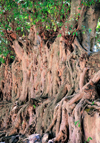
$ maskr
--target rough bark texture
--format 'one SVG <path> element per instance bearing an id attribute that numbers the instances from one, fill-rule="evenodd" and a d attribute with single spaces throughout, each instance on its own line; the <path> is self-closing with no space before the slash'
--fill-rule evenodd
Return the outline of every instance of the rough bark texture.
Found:
<path id="1" fill-rule="evenodd" d="M 94 7 L 86 8 L 80 5 L 81 9 L 82 10 L 77 11 L 74 8 L 76 15 L 80 11 L 81 15 L 78 22 L 74 20 L 73 27 L 77 24 L 77 28 L 78 36 L 74 36 L 65 34 L 64 35 L 63 27 L 60 32 L 63 32 L 62 38 L 56 37 L 52 45 L 48 39 L 46 45 L 43 41 L 40 36 L 36 36 L 36 31 L 35 26 L 31 26 L 30 33 L 28 39 L 16 38 L 12 40 L 13 44 L 12 47 L 14 48 L 16 55 L 15 59 L 11 66 L 7 65 L 2 65 L 0 68 L 0 100 L 2 101 L 0 105 L 0 129 L 5 132 L 9 136 L 16 133 L 26 134 L 28 136 L 29 134 L 38 133 L 45 136 L 41 139 L 43 143 L 48 142 L 52 139 L 51 142 L 57 142 L 80 143 L 85 142 L 89 137 L 93 138 L 93 142 L 100 142 L 98 123 L 99 125 L 99 118 L 100 103 L 99 99 L 100 91 L 100 53 L 91 53 L 93 46 L 95 35 L 95 28 L 97 23 L 99 12 L 96 11 L 96 4 Z M 94 119 L 95 129 L 91 127 L 88 121 L 92 122 Z M 86 26 L 85 33 L 86 34 L 82 34 L 82 25 Z M 74 4 L 80 3 L 77 0 L 76 3 L 72 0 L 72 9 Z M 69 29 L 72 24 L 70 21 L 67 25 Z M 93 29 L 91 33 L 86 30 L 89 28 Z M 74 17 L 73 15 L 74 11 L 72 10 L 70 18 Z M 65 29 L 67 33 L 68 29 Z M 92 116 L 93 112 L 95 114 Z"/>

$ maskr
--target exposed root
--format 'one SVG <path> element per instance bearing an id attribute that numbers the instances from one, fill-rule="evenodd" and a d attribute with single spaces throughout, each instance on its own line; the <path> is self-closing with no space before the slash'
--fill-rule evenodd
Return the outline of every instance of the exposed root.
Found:
<path id="1" fill-rule="evenodd" d="M 96 90 L 95 83 L 92 81 L 98 82 L 100 79 L 100 75 L 99 77 L 100 72 L 97 72 L 99 73 L 95 75 L 93 79 L 89 81 L 86 85 L 82 87 L 82 91 L 81 89 L 78 93 L 74 94 L 74 98 L 73 96 L 69 96 L 73 98 L 68 101 L 68 97 L 64 98 L 64 100 L 61 100 L 63 101 L 59 103 L 59 107 L 57 111 L 63 116 L 59 116 L 57 113 L 57 120 L 53 120 L 56 122 L 56 137 L 53 139 L 51 140 L 54 142 L 61 142 L 59 141 L 66 142 L 64 141 L 68 140 L 68 143 L 78 143 L 76 142 L 82 143 L 83 140 L 81 139 L 83 138 L 82 135 L 82 115 L 85 108 L 90 108 L 98 110 L 100 110 L 100 107 L 97 105 L 100 105 L 100 103 L 95 101 L 94 100 L 98 98 L 98 94 Z M 69 138 L 68 135 L 68 128 L 69 130 Z M 94 101 L 92 106 L 92 102 L 89 101 Z M 53 123 L 52 126 L 54 125 Z M 50 131 L 50 128 L 49 129 Z"/>
<path id="2" fill-rule="evenodd" d="M 17 98 L 18 102 L 14 107 L 10 109 L 9 122 L 11 119 L 11 124 L 9 125 L 13 127 L 9 131 L 9 136 L 15 133 L 28 134 L 38 133 L 42 135 L 46 132 L 48 140 L 53 137 L 52 142 L 58 142 L 80 143 L 82 142 L 83 134 L 82 124 L 83 120 L 83 112 L 88 108 L 94 112 L 94 110 L 100 110 L 100 101 L 96 101 L 99 97 L 97 92 L 96 85 L 100 79 L 100 73 L 98 61 L 95 62 L 98 66 L 99 73 L 98 71 L 91 80 L 87 79 L 86 78 L 88 64 L 86 64 L 87 60 L 87 56 L 88 52 L 81 46 L 77 38 L 71 37 L 67 35 L 66 44 L 57 37 L 54 43 L 50 47 L 50 42 L 45 45 L 44 43 L 40 44 L 41 39 L 37 39 L 36 34 L 35 26 L 31 27 L 29 36 L 24 41 L 20 39 L 14 41 L 12 40 L 13 47 L 17 56 L 17 57 L 12 65 L 12 73 L 9 74 L 8 66 L 5 67 L 4 77 L 8 77 L 6 81 L 5 78 L 0 79 L 0 93 L 4 95 L 0 96 L 2 100 L 7 99 L 9 100 L 7 94 L 8 88 L 9 86 L 9 92 L 12 88 L 12 100 L 14 103 Z M 4 123 L 2 129 L 8 127 L 8 121 L 7 123 L 8 118 L 6 118 L 0 123 Z M 68 41 L 72 38 L 70 46 Z M 3 106 L 4 105 L 0 105 L 0 111 Z M 53 134 L 52 137 L 49 137 L 49 134 Z M 34 102 L 30 103 L 32 99 Z M 36 40 L 38 40 L 38 45 L 37 44 Z M 7 115 L 8 112 L 3 114 Z M 70 47 L 66 47 L 67 44 Z M 13 76 L 7 76 L 8 74 Z M 9 79 L 12 78 L 12 81 Z M 0 72 L 3 75 L 1 71 Z M 100 91 L 100 89 L 97 90 Z"/>

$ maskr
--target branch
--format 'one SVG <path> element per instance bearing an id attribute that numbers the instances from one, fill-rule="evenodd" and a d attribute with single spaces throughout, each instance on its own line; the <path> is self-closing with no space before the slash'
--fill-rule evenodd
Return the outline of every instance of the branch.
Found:
<path id="1" fill-rule="evenodd" d="M 94 76 L 92 80 L 95 84 L 96 83 L 100 80 L 100 69 Z"/>
<path id="2" fill-rule="evenodd" d="M 75 37 L 74 43 L 77 47 L 78 45 L 79 51 L 80 49 L 81 54 L 84 53 L 89 53 L 86 51 L 87 50 L 83 48 L 78 41 L 77 37 Z"/>
<path id="3" fill-rule="evenodd" d="M 79 81 L 80 91 L 84 85 L 85 76 L 88 69 L 89 68 L 84 68 L 82 73 L 80 75 L 80 83 Z"/>
<path id="4" fill-rule="evenodd" d="M 14 48 L 15 52 L 19 59 L 20 57 L 21 61 L 23 56 L 24 51 L 23 50 L 18 43 L 18 41 L 16 39 L 13 43 L 13 46 L 12 47 Z"/>
<path id="5" fill-rule="evenodd" d="M 94 89 L 95 88 L 90 89 L 91 91 L 92 92 L 87 92 L 86 94 L 86 90 L 89 89 L 89 85 L 93 86 L 94 87 L 95 87 L 95 83 L 97 83 L 100 79 L 100 69 L 95 75 L 92 80 L 90 80 L 87 84 L 83 86 L 79 93 L 75 95 L 71 100 L 70 98 L 69 105 L 71 105 L 76 102 L 83 98 L 86 99 L 91 99 L 93 95 L 92 96 Z M 96 95 L 96 92 L 95 93 Z M 94 96 L 95 96 L 95 95 L 94 94 Z"/>

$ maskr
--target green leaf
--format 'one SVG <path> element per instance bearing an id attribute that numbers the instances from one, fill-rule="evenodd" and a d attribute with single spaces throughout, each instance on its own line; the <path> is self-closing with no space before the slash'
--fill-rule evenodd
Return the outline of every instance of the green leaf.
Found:
<path id="1" fill-rule="evenodd" d="M 77 124 L 79 121 L 80 120 L 76 121 L 74 123 L 76 126 Z"/>
<path id="2" fill-rule="evenodd" d="M 58 57 L 60 53 L 58 50 Z"/>
<path id="3" fill-rule="evenodd" d="M 91 33 L 92 29 L 90 27 L 89 29 L 89 33 Z"/>
<path id="4" fill-rule="evenodd" d="M 90 139 L 91 141 L 92 139 L 90 136 L 87 140 L 88 143 Z"/>
<path id="5" fill-rule="evenodd" d="M 64 13 L 64 9 L 61 9 L 62 15 Z"/>
<path id="6" fill-rule="evenodd" d="M 4 34 L 5 33 L 1 32 L 1 35 L 4 36 Z"/>
<path id="7" fill-rule="evenodd" d="M 78 9 L 82 10 L 81 9 L 80 6 Z"/>
<path id="8" fill-rule="evenodd" d="M 33 105 L 34 108 L 37 108 L 35 107 L 37 106 Z"/>
<path id="9" fill-rule="evenodd" d="M 74 31 L 72 35 L 75 35 L 75 33 Z"/>
<path id="10" fill-rule="evenodd" d="M 42 19 L 42 22 L 46 21 L 44 20 L 46 19 Z"/>
<path id="11" fill-rule="evenodd" d="M 0 15 L 1 14 L 4 12 L 0 11 Z"/>
<path id="12" fill-rule="evenodd" d="M 69 27 L 69 31 L 70 30 L 73 28 Z"/>
<path id="13" fill-rule="evenodd" d="M 4 63 L 5 63 L 5 60 L 2 58 L 1 62 Z"/>
<path id="14" fill-rule="evenodd" d="M 93 138 L 89 137 L 90 140 L 93 140 L 91 139 Z"/>
<path id="15" fill-rule="evenodd" d="M 84 34 L 85 34 L 85 31 L 81 32 Z"/>
<path id="16" fill-rule="evenodd" d="M 60 26 L 58 27 L 62 27 L 62 23 L 57 24 Z"/>
<path id="17" fill-rule="evenodd" d="M 14 56 L 10 56 L 11 60 L 12 59 L 16 58 Z"/>
<path id="18" fill-rule="evenodd" d="M 94 100 L 92 103 L 93 106 L 94 102 Z"/>
<path id="19" fill-rule="evenodd" d="M 61 34 L 59 34 L 58 37 L 61 37 Z"/>
<path id="20" fill-rule="evenodd" d="M 78 13 L 78 16 L 80 16 L 80 13 Z"/>
<path id="21" fill-rule="evenodd" d="M 49 7 L 51 7 L 51 3 L 49 3 Z"/>
<path id="22" fill-rule="evenodd" d="M 76 33 L 76 37 L 78 35 L 77 31 Z"/>
<path id="23" fill-rule="evenodd" d="M 24 17 L 21 15 L 19 15 L 19 18 L 22 19 Z"/>
<path id="24" fill-rule="evenodd" d="M 8 28 L 8 24 L 6 24 L 5 27 Z"/>
<path id="25" fill-rule="evenodd" d="M 50 9 L 49 8 L 48 13 L 51 13 Z"/>
<path id="26" fill-rule="evenodd" d="M 6 57 L 8 53 L 4 52 L 6 53 L 3 53 L 3 56 Z"/>
<path id="27" fill-rule="evenodd" d="M 79 122 L 78 127 L 80 127 L 80 123 Z"/>
<path id="28" fill-rule="evenodd" d="M 87 142 L 89 142 L 89 138 L 88 137 Z"/>
<path id="29" fill-rule="evenodd" d="M 56 26 L 54 26 L 54 31 L 56 31 Z"/>
<path id="30" fill-rule="evenodd" d="M 16 30 L 20 30 L 21 28 L 22 27 L 17 27 Z"/>
<path id="31" fill-rule="evenodd" d="M 48 26 L 46 24 L 46 29 L 48 29 Z"/>

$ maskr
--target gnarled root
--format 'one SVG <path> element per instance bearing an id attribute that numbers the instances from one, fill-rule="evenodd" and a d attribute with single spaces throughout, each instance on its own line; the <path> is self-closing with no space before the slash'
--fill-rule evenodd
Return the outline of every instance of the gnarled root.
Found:
<path id="1" fill-rule="evenodd" d="M 54 118 L 52 123 L 48 129 L 47 131 L 50 131 L 53 127 L 56 122 L 56 137 L 52 139 L 52 142 L 64 142 L 68 141 L 68 143 L 82 143 L 84 139 L 83 138 L 83 131 L 82 127 L 83 117 L 83 113 L 85 108 L 90 108 L 98 110 L 100 110 L 100 103 L 97 99 L 99 98 L 96 88 L 96 85 L 97 83 L 100 79 L 100 70 L 93 78 L 92 80 L 91 80 L 84 86 L 82 88 L 79 92 L 73 95 L 64 97 L 58 104 L 58 107 L 56 109 L 56 114 L 55 118 Z M 92 103 L 93 101 L 93 105 Z M 50 140 L 49 141 L 50 143 Z"/>

